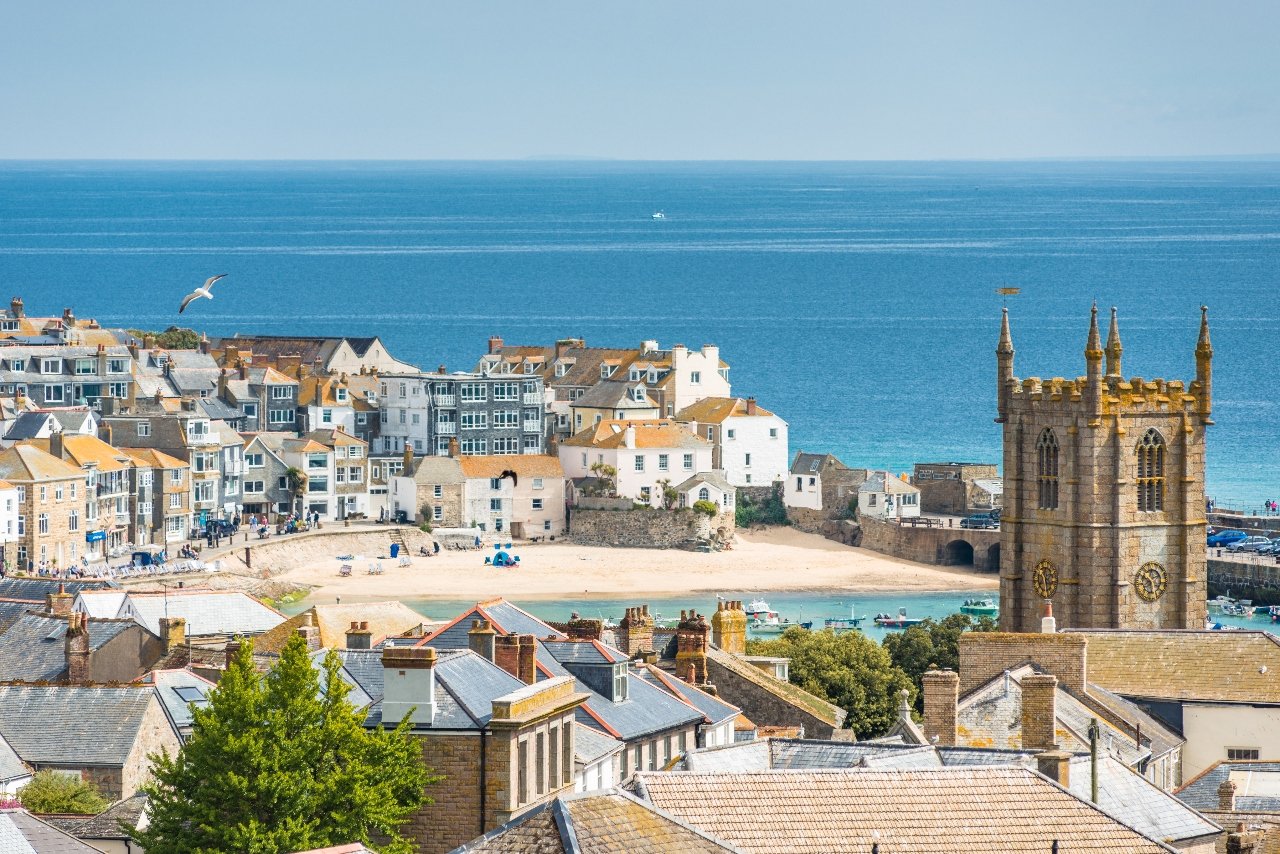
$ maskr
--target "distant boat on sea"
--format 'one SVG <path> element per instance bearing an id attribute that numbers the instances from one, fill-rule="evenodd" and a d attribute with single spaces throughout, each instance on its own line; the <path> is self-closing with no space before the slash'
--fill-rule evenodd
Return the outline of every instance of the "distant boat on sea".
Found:
<path id="1" fill-rule="evenodd" d="M 960 610 L 962 614 L 974 616 L 998 616 L 1000 610 L 993 599 L 988 597 L 979 599 L 969 599 L 965 601 Z"/>
<path id="2" fill-rule="evenodd" d="M 923 618 L 909 618 L 907 615 L 907 609 L 904 607 L 899 608 L 898 615 L 884 614 L 877 614 L 874 620 L 875 624 L 883 628 L 898 629 L 917 625 L 923 622 Z"/>
<path id="3" fill-rule="evenodd" d="M 654 220 L 662 220 L 666 218 L 664 211 L 656 211 L 650 216 Z"/>

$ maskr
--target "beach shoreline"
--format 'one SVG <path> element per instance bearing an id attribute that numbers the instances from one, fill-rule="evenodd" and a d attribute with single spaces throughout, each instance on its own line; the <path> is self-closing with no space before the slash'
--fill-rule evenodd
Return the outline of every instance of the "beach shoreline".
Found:
<path id="1" fill-rule="evenodd" d="M 863 593 L 872 592 L 989 592 L 998 589 L 998 575 L 966 568 L 921 564 L 845 545 L 793 529 L 780 527 L 738 532 L 733 550 L 707 553 L 678 550 L 584 546 L 568 543 L 518 544 L 511 550 L 522 558 L 520 567 L 497 568 L 484 564 L 485 551 L 443 551 L 429 558 L 412 555 L 409 567 L 381 558 L 382 574 L 371 574 L 368 567 L 380 563 L 376 555 L 357 556 L 349 561 L 354 571 L 347 578 L 339 575 L 341 542 L 330 538 L 297 541 L 288 564 L 271 573 L 271 581 L 310 590 L 301 603 L 394 600 L 481 600 L 503 597 L 513 600 L 550 600 L 580 597 L 657 598 L 685 595 L 731 595 L 770 591 Z"/>

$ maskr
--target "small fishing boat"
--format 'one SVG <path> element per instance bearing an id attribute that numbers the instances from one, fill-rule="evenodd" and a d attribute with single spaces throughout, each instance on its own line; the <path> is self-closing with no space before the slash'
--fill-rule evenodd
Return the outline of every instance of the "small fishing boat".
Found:
<path id="1" fill-rule="evenodd" d="M 857 616 L 852 605 L 849 617 L 829 617 L 824 620 L 824 628 L 832 630 L 838 634 L 850 631 L 861 631 L 860 624 L 868 618 L 865 616 Z"/>
<path id="2" fill-rule="evenodd" d="M 1274 605 L 1268 607 L 1268 613 L 1273 623 L 1274 622 L 1280 622 L 1280 606 Z"/>
<path id="3" fill-rule="evenodd" d="M 771 619 L 776 620 L 779 616 L 777 612 L 773 610 L 765 600 L 761 599 L 754 599 L 746 605 L 745 610 L 746 615 L 752 620 L 764 620 Z"/>
<path id="4" fill-rule="evenodd" d="M 663 220 L 666 218 L 664 211 L 656 211 L 650 216 L 654 220 Z"/>
<path id="5" fill-rule="evenodd" d="M 758 635 L 779 635 L 792 627 L 799 627 L 807 630 L 812 628 L 812 621 L 793 621 L 789 619 L 775 619 L 769 620 L 754 620 L 748 623 L 748 630 L 752 633 Z"/>
<path id="6" fill-rule="evenodd" d="M 998 616 L 999 612 L 998 606 L 991 597 L 986 598 L 968 599 L 961 605 L 960 613 L 975 616 Z"/>
<path id="7" fill-rule="evenodd" d="M 873 621 L 879 626 L 883 628 L 905 628 L 923 623 L 923 618 L 908 618 L 906 607 L 900 607 L 897 615 L 885 614 L 877 614 Z"/>

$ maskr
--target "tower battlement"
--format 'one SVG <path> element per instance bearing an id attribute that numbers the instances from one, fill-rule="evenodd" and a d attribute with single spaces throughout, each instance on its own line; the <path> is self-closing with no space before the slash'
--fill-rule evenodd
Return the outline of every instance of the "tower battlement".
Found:
<path id="1" fill-rule="evenodd" d="M 1200 336 L 1195 349 L 1196 375 L 1192 381 L 1122 377 L 1119 320 L 1113 308 L 1107 342 L 1102 344 L 1096 306 L 1092 308 L 1084 352 L 1086 374 L 1075 378 L 1015 377 L 1014 351 L 1007 310 L 1003 313 L 997 355 L 998 422 L 1003 425 L 1005 495 L 1000 548 L 1002 630 L 1037 631 L 1043 601 L 1051 600 L 1060 625 L 1077 628 L 1202 628 L 1205 609 L 1205 566 L 1204 449 L 1206 428 L 1211 424 L 1212 375 L 1207 310 L 1202 307 Z"/>

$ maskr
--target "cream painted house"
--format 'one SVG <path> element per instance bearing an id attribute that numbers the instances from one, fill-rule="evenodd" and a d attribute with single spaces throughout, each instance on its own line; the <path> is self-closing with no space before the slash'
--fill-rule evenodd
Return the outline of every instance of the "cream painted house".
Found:
<path id="1" fill-rule="evenodd" d="M 920 516 L 919 488 L 886 472 L 872 472 L 858 488 L 858 508 L 859 518 L 901 519 Z"/>
<path id="2" fill-rule="evenodd" d="M 566 478 L 559 458 L 545 455 L 501 455 L 491 456 L 463 455 L 459 459 L 465 480 L 463 491 L 464 524 L 476 524 L 483 531 L 508 534 L 520 538 L 561 536 L 566 532 Z"/>
<path id="3" fill-rule="evenodd" d="M 606 420 L 560 443 L 559 456 L 566 476 L 571 479 L 598 477 L 600 465 L 616 469 L 614 492 L 619 496 L 656 507 L 662 506 L 663 482 L 668 481 L 673 487 L 698 473 L 711 471 L 712 444 L 703 438 L 696 436 L 683 426 L 669 419 L 642 421 Z"/>

